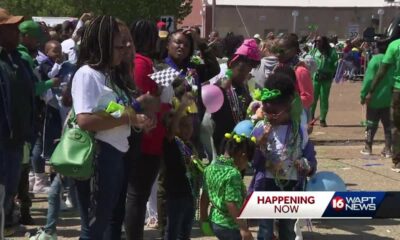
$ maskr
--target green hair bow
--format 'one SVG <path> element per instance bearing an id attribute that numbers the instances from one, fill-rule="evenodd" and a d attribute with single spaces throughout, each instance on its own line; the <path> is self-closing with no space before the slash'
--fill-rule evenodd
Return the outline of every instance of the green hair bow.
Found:
<path id="1" fill-rule="evenodd" d="M 276 98 L 281 95 L 281 94 L 280 90 L 276 89 L 269 90 L 268 88 L 265 88 L 261 89 L 255 89 L 253 93 L 253 97 L 255 100 L 262 101 L 271 100 Z"/>

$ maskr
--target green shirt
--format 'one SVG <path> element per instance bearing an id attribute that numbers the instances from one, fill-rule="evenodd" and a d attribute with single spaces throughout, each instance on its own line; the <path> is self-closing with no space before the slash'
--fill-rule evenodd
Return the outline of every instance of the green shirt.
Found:
<path id="1" fill-rule="evenodd" d="M 235 167 L 232 159 L 227 159 L 219 157 L 211 163 L 205 170 L 204 175 L 204 189 L 208 194 L 211 204 L 212 204 L 210 218 L 212 222 L 226 228 L 233 229 L 237 229 L 238 226 L 233 218 L 229 214 L 226 203 L 231 202 L 235 203 L 240 210 L 244 201 L 246 190 L 241 177 L 239 170 Z"/>
<path id="2" fill-rule="evenodd" d="M 389 70 L 383 79 L 376 88 L 372 96 L 372 98 L 368 106 L 372 108 L 385 108 L 390 107 L 391 104 L 394 80 L 393 75 L 394 71 L 394 67 L 390 67 Z M 368 64 L 367 70 L 366 70 L 361 90 L 360 96 L 363 101 L 370 90 L 372 82 L 376 75 L 384 57 L 384 54 L 377 54 L 372 58 Z"/>
<path id="3" fill-rule="evenodd" d="M 394 66 L 393 79 L 394 77 L 394 88 L 399 89 L 400 89 L 400 39 L 399 39 L 390 43 L 387 49 L 384 57 L 382 61 L 382 63 L 389 64 L 393 66 Z"/>
<path id="4" fill-rule="evenodd" d="M 38 65 L 37 61 L 30 55 L 29 51 L 26 47 L 21 44 L 19 44 L 17 48 L 18 52 L 21 54 L 21 58 L 28 62 L 28 63 L 32 70 L 34 70 Z M 37 96 L 41 95 L 47 91 L 48 89 L 52 88 L 53 84 L 53 80 L 51 78 L 50 80 L 42 81 L 36 81 L 35 86 L 35 95 Z"/>
<path id="5" fill-rule="evenodd" d="M 316 62 L 317 66 L 317 70 L 315 74 L 318 72 L 322 72 L 331 75 L 333 79 L 333 77 L 336 72 L 337 65 L 338 61 L 338 55 L 335 49 L 333 48 L 332 48 L 327 56 L 323 54 L 316 48 L 315 47 L 312 51 L 311 49 L 310 55 L 313 56 Z"/>

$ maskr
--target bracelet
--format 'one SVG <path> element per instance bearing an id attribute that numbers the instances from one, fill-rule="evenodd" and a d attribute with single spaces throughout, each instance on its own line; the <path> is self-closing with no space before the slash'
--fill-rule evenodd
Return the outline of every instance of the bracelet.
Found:
<path id="1" fill-rule="evenodd" d="M 138 100 L 133 99 L 132 102 L 131 106 L 132 106 L 133 109 L 137 112 L 143 112 L 143 109 L 140 103 L 141 102 L 136 101 Z"/>

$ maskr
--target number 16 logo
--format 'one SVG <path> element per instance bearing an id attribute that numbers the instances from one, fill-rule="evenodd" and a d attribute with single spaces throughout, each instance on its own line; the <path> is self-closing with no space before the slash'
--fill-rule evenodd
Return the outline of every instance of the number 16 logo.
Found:
<path id="1" fill-rule="evenodd" d="M 345 200 L 341 197 L 334 197 L 336 198 L 332 199 L 331 204 L 332 204 L 332 208 L 336 211 L 340 211 L 344 210 L 345 206 Z"/>

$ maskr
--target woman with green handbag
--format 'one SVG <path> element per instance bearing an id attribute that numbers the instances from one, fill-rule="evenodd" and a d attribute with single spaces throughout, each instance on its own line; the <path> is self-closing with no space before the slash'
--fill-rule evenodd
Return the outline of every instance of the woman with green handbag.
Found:
<path id="1" fill-rule="evenodd" d="M 120 78 L 116 68 L 121 62 L 125 48 L 115 18 L 110 16 L 99 16 L 92 20 L 86 29 L 82 39 L 79 58 L 77 64 L 79 68 L 73 78 L 71 91 L 73 102 L 73 109 L 76 115 L 76 122 L 80 129 L 94 133 L 94 139 L 96 147 L 93 163 L 94 167 L 94 175 L 88 180 L 76 181 L 81 221 L 81 232 L 80 239 L 92 239 L 101 240 L 112 216 L 113 209 L 117 206 L 118 199 L 124 184 L 124 164 L 123 157 L 129 148 L 128 138 L 131 133 L 131 126 L 142 127 L 150 122 L 144 115 L 137 114 L 131 106 L 135 106 L 126 83 Z M 121 109 L 111 114 L 105 111 L 111 103 L 122 105 Z"/>

